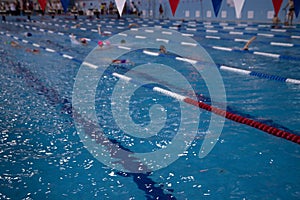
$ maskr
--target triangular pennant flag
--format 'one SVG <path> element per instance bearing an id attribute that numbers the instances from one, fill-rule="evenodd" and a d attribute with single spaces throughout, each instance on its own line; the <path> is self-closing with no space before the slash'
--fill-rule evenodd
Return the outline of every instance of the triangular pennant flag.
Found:
<path id="1" fill-rule="evenodd" d="M 178 6 L 180 0 L 169 0 L 169 4 L 170 4 L 173 16 L 174 16 Z"/>
<path id="2" fill-rule="evenodd" d="M 69 0 L 60 0 L 65 13 L 67 12 L 67 9 L 69 4 Z"/>
<path id="3" fill-rule="evenodd" d="M 300 0 L 294 0 L 294 4 L 295 12 L 296 17 L 298 17 L 300 9 Z"/>
<path id="4" fill-rule="evenodd" d="M 221 6 L 222 0 L 212 0 L 212 2 L 214 10 L 214 11 L 216 18 L 219 12 L 219 10 Z"/>
<path id="5" fill-rule="evenodd" d="M 47 2 L 46 0 L 38 0 L 38 2 L 42 10 L 43 11 L 44 11 L 46 6 Z"/>
<path id="6" fill-rule="evenodd" d="M 232 0 L 234 1 L 236 16 L 236 18 L 240 19 L 241 17 L 241 11 L 243 7 L 245 0 Z"/>
<path id="7" fill-rule="evenodd" d="M 276 16 L 278 16 L 278 13 L 282 4 L 283 0 L 272 0 L 273 5 Z"/>
<path id="8" fill-rule="evenodd" d="M 120 16 L 122 16 L 122 14 L 126 1 L 127 0 L 115 0 L 115 1 L 117 8 L 118 11 Z"/>

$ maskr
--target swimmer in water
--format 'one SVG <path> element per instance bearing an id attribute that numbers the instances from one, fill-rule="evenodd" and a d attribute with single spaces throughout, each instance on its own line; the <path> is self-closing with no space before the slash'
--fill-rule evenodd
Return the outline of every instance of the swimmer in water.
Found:
<path id="1" fill-rule="evenodd" d="M 135 23 L 130 23 L 132 24 L 129 24 L 128 28 L 137 27 L 139 27 L 139 25 Z"/>
<path id="2" fill-rule="evenodd" d="M 241 49 L 246 51 L 249 50 L 249 46 L 256 38 L 256 36 L 253 36 L 245 45 L 245 46 Z"/>
<path id="3" fill-rule="evenodd" d="M 26 32 L 25 31 L 24 36 L 29 37 L 33 36 L 32 35 L 32 33 L 28 32 Z"/>
<path id="4" fill-rule="evenodd" d="M 81 38 L 78 40 L 76 40 L 76 36 L 75 38 L 74 34 L 71 34 L 70 38 L 73 45 L 74 44 L 79 45 L 77 44 L 87 45 L 88 43 L 88 42 L 86 38 Z"/>
<path id="5" fill-rule="evenodd" d="M 101 35 L 102 35 L 101 29 L 101 25 L 98 25 L 98 34 Z"/>
<path id="6" fill-rule="evenodd" d="M 14 41 L 10 41 L 12 42 L 7 42 L 13 47 L 21 47 L 21 46 L 18 42 Z"/>
<path id="7" fill-rule="evenodd" d="M 111 45 L 110 41 L 106 40 L 106 41 L 99 40 L 98 43 L 97 43 L 100 48 L 101 48 L 105 46 L 107 47 Z"/>
<path id="8" fill-rule="evenodd" d="M 78 40 L 82 43 L 80 44 L 87 45 L 88 43 L 88 42 L 86 38 L 81 38 Z"/>
<path id="9" fill-rule="evenodd" d="M 37 49 L 32 49 L 28 48 L 27 47 L 26 52 L 31 52 L 29 53 L 37 54 L 41 52 Z"/>
<path id="10" fill-rule="evenodd" d="M 101 31 L 101 25 L 98 25 L 98 34 L 104 36 L 109 36 L 112 34 L 110 33 L 106 33 Z"/>
<path id="11" fill-rule="evenodd" d="M 77 24 L 73 26 L 71 27 L 73 28 L 78 28 L 82 25 L 81 24 Z"/>
<path id="12" fill-rule="evenodd" d="M 128 59 L 116 59 L 111 62 L 114 64 L 130 64 L 132 65 L 135 64 Z"/>
<path id="13" fill-rule="evenodd" d="M 166 54 L 167 52 L 166 47 L 163 45 L 161 45 L 159 49 L 159 53 L 162 54 Z"/>

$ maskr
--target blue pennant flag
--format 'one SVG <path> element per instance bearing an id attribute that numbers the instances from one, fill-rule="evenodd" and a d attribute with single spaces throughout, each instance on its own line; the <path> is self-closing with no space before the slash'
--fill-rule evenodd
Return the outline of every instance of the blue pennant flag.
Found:
<path id="1" fill-rule="evenodd" d="M 299 12 L 300 8 L 300 0 L 294 0 L 294 4 L 295 12 L 296 17 L 298 17 Z"/>
<path id="2" fill-rule="evenodd" d="M 221 6 L 222 0 L 212 0 L 214 11 L 216 18 L 218 14 Z"/>
<path id="3" fill-rule="evenodd" d="M 60 0 L 65 13 L 67 12 L 67 9 L 69 4 L 69 0 Z"/>

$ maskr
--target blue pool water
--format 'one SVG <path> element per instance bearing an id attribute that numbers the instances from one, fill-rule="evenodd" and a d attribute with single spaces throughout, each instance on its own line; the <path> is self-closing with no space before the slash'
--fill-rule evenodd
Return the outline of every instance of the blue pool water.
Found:
<path id="1" fill-rule="evenodd" d="M 128 24 L 135 22 L 147 26 L 173 27 L 176 21 L 161 21 L 129 19 L 119 20 L 107 19 L 75 22 L 70 18 L 53 19 L 36 17 L 34 22 L 24 22 L 11 17 L 7 19 L 14 24 L 1 23 L 0 46 L 1 71 L 0 86 L 1 90 L 0 99 L 1 142 L 0 195 L 1 199 L 299 199 L 300 195 L 299 148 L 298 144 L 273 136 L 249 126 L 226 120 L 219 139 L 211 152 L 206 157 L 199 159 L 198 154 L 209 124 L 211 113 L 202 110 L 200 122 L 194 121 L 194 116 L 186 117 L 183 122 L 199 123 L 198 132 L 191 146 L 177 160 L 166 167 L 152 172 L 144 173 L 121 172 L 103 164 L 90 153 L 79 135 L 73 116 L 72 103 L 73 88 L 82 63 L 95 49 L 98 39 L 105 40 L 110 36 L 100 36 L 94 31 L 100 23 L 103 30 L 109 31 L 113 34 L 128 30 Z M 245 35 L 233 35 L 217 23 L 212 23 L 213 28 L 206 27 L 200 22 L 184 22 L 180 32 L 194 34 L 193 38 L 204 47 L 216 64 L 222 64 L 252 71 L 300 80 L 300 40 L 290 36 L 300 35 L 299 29 L 286 29 L 287 32 L 275 32 L 266 27 L 259 27 L 257 31 L 247 30 L 236 24 L 228 24 L 238 31 L 243 31 Z M 300 134 L 300 85 L 282 82 L 220 70 L 226 93 L 226 110 L 240 115 L 295 134 Z M 154 137 L 143 139 L 131 136 L 120 129 L 111 113 L 113 90 L 118 79 L 110 75 L 113 71 L 121 74 L 134 70 L 129 64 L 116 67 L 111 66 L 98 84 L 95 99 L 95 109 L 98 122 L 110 140 L 131 152 L 149 152 L 158 150 L 172 142 L 181 121 L 177 118 L 181 116 L 178 101 L 152 91 L 147 87 L 140 87 L 130 99 L 131 116 L 135 122 L 145 126 L 151 122 L 149 108 L 155 104 L 160 104 L 166 112 L 167 118 L 163 130 Z M 210 104 L 210 92 L 201 77 L 193 72 L 190 64 L 172 59 L 177 55 L 160 56 L 155 57 L 135 51 L 122 56 L 129 59 L 137 66 L 147 63 L 162 63 L 173 67 L 188 79 L 196 93 L 201 95 L 203 101 Z M 257 33 L 274 34 L 274 37 L 259 36 L 251 45 L 249 52 L 230 52 L 217 50 L 211 47 L 218 46 L 240 49 L 245 43 L 233 41 L 235 38 L 248 39 Z M 92 39 L 87 46 L 72 45 L 69 36 L 72 32 L 77 36 Z M 34 48 L 32 42 L 60 53 L 51 53 L 44 49 L 37 55 L 25 51 L 26 48 Z M 167 85 L 160 79 L 156 85 L 166 88 L 180 87 L 176 77 L 171 77 L 172 84 Z M 19 40 L 20 48 L 11 47 L 7 42 L 13 40 L 13 36 L 30 41 L 26 43 Z M 258 55 L 253 55 L 253 51 L 272 53 L 287 56 L 280 58 L 275 58 Z M 269 42 L 293 43 L 294 47 L 271 46 Z M 153 80 L 152 76 L 145 71 L 142 79 Z M 204 38 L 206 35 L 219 36 L 220 40 Z M 217 34 L 202 31 L 209 29 L 218 30 Z M 64 58 L 63 54 L 73 56 L 77 60 Z M 25 37 L 23 32 L 31 32 L 33 37 Z M 197 26 L 197 32 L 185 29 Z M 182 90 L 182 95 L 189 96 L 189 91 Z M 36 30 L 26 28 L 25 25 L 38 28 Z M 70 27 L 82 22 L 79 28 Z M 248 27 L 257 27 L 257 24 L 249 24 Z"/>

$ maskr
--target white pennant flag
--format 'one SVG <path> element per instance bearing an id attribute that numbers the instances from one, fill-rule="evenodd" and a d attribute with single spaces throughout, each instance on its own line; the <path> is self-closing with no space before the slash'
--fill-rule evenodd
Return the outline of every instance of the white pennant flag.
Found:
<path id="1" fill-rule="evenodd" d="M 115 0 L 115 1 L 117 8 L 117 9 L 119 13 L 121 17 L 122 15 L 122 13 L 126 0 Z"/>
<path id="2" fill-rule="evenodd" d="M 234 1 L 236 16 L 236 18 L 240 19 L 241 17 L 241 13 L 245 0 L 232 0 Z"/>

